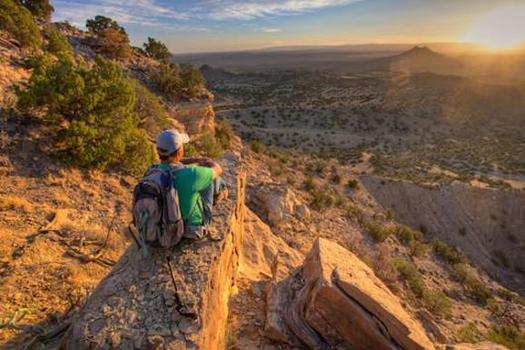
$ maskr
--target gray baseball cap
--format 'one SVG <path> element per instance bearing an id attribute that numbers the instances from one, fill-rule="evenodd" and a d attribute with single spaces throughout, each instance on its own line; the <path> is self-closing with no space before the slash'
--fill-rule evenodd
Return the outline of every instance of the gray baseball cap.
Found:
<path id="1" fill-rule="evenodd" d="M 186 133 L 180 132 L 175 129 L 169 129 L 161 132 L 157 137 L 156 144 L 159 154 L 163 155 L 168 156 L 174 153 L 184 144 L 189 142 L 189 137 Z"/>

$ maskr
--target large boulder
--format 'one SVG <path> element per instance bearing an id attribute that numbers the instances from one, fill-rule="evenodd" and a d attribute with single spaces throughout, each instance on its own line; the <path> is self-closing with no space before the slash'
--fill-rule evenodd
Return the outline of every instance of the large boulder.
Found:
<path id="1" fill-rule="evenodd" d="M 230 188 L 229 198 L 217 205 L 213 222 L 211 226 L 212 237 L 199 242 L 184 242 L 171 251 L 153 249 L 150 257 L 144 259 L 133 243 L 107 277 L 103 279 L 75 318 L 64 340 L 63 347 L 69 349 L 224 349 L 230 291 L 234 283 L 242 240 L 244 215 L 245 211 L 244 200 L 245 176 L 239 168 L 239 158 L 231 154 L 220 162 L 225 171 L 224 177 Z"/>
<path id="2" fill-rule="evenodd" d="M 318 238 L 300 270 L 271 289 L 269 298 L 267 324 L 268 335 L 276 340 L 285 341 L 293 345 L 301 343 L 313 349 L 329 349 L 337 347 L 361 350 L 390 350 L 394 349 L 417 350 L 429 350 L 435 348 L 423 329 L 403 308 L 398 300 L 366 264 L 349 251 L 337 244 L 326 239 Z"/>
<path id="3" fill-rule="evenodd" d="M 262 184 L 252 190 L 249 197 L 250 204 L 260 216 L 266 219 L 269 224 L 274 227 L 277 227 L 289 222 L 293 215 L 309 216 L 308 208 L 299 200 L 297 196 L 286 184 L 274 183 L 268 183 L 266 184 Z"/>

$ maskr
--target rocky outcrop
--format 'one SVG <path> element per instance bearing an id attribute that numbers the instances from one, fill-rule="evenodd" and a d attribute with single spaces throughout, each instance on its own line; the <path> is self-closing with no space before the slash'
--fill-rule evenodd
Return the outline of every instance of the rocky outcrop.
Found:
<path id="1" fill-rule="evenodd" d="M 289 221 L 292 216 L 297 215 L 303 218 L 307 218 L 311 215 L 307 206 L 299 200 L 298 196 L 285 184 L 271 183 L 260 184 L 249 191 L 248 195 L 249 205 L 252 208 L 273 227 L 279 226 Z"/>
<path id="2" fill-rule="evenodd" d="M 349 251 L 337 244 L 322 238 L 318 238 L 300 270 L 287 279 L 273 286 L 268 299 L 267 335 L 278 341 L 284 341 L 292 345 L 304 344 L 313 349 L 351 348 L 364 350 L 371 349 L 415 349 L 434 349 L 433 345 L 426 335 L 422 327 L 404 310 L 399 301 L 375 275 L 370 268 Z"/>
<path id="3" fill-rule="evenodd" d="M 224 347 L 229 295 L 235 278 L 243 232 L 245 176 L 239 168 L 239 157 L 231 153 L 220 162 L 225 170 L 224 176 L 230 188 L 230 196 L 216 207 L 211 237 L 199 242 L 183 242 L 172 251 L 154 250 L 149 258 L 143 259 L 135 244 L 129 248 L 108 276 L 101 281 L 73 322 L 64 339 L 64 347 L 68 349 L 220 349 Z"/>
<path id="4" fill-rule="evenodd" d="M 209 96 L 206 98 L 200 98 L 196 100 L 187 102 L 180 101 L 173 105 L 168 104 L 168 110 L 172 116 L 173 116 L 186 127 L 186 129 L 189 134 L 198 136 L 207 134 L 212 136 L 215 135 L 215 115 L 211 101 L 213 98 L 209 92 Z"/>

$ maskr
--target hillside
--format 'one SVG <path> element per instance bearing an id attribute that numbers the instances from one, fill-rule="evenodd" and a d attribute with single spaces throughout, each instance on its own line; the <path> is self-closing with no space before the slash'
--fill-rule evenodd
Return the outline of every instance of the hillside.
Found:
<path id="1" fill-rule="evenodd" d="M 96 16 L 84 31 L 65 23 L 51 24 L 11 2 L 34 34 L 28 39 L 11 27 L 0 27 L 0 71 L 2 135 L 0 171 L 0 347 L 8 349 L 345 349 L 523 349 L 525 316 L 520 265 L 510 260 L 507 268 L 500 253 L 490 262 L 477 254 L 475 241 L 485 248 L 509 249 L 507 260 L 522 258 L 522 192 L 507 189 L 473 190 L 465 185 L 443 189 L 435 184 L 453 177 L 446 170 L 430 179 L 432 165 L 420 171 L 418 163 L 389 166 L 390 154 L 375 153 L 378 140 L 385 138 L 384 150 L 406 151 L 421 146 L 421 140 L 438 142 L 452 127 L 448 118 L 463 107 L 470 113 L 456 123 L 467 125 L 453 137 L 457 138 L 499 108 L 508 120 L 521 114 L 523 106 L 494 103 L 482 116 L 468 104 L 451 104 L 453 111 L 436 117 L 433 109 L 449 92 L 449 85 L 465 87 L 458 93 L 468 94 L 471 84 L 462 78 L 420 75 L 394 82 L 400 91 L 389 89 L 388 80 L 371 75 L 355 77 L 291 72 L 243 74 L 203 67 L 211 92 L 194 66 L 169 64 L 167 48 L 153 39 L 140 48 L 131 47 L 125 29 L 112 19 Z M 230 196 L 217 205 L 210 236 L 199 242 L 184 241 L 172 251 L 156 250 L 149 259 L 142 258 L 128 233 L 131 191 L 148 163 L 156 160 L 151 144 L 157 132 L 169 126 L 186 130 L 193 140 L 187 149 L 188 154 L 215 157 L 224 168 Z M 510 131 L 503 117 L 499 138 L 510 136 L 507 144 L 483 141 L 502 175 L 522 176 L 518 131 Z M 484 172 L 487 161 L 464 151 L 459 159 Z M 389 181 L 390 173 L 412 174 L 421 171 L 409 184 Z M 514 87 L 484 86 L 486 93 L 522 93 Z M 331 143 L 335 152 L 313 153 L 312 148 Z M 421 116 L 418 102 L 425 95 L 431 107 Z M 496 228 L 516 240 L 514 247 L 494 233 Z M 302 133 L 297 140 L 280 135 L 287 128 Z M 485 217 L 505 206 L 505 216 L 492 220 Z M 402 112 L 418 121 L 390 118 L 392 112 Z M 461 231 L 464 225 L 467 233 L 459 238 L 447 231 Z M 441 93 L 427 93 L 441 81 Z M 352 122 L 343 120 L 350 103 Z M 514 156 L 499 157 L 511 147 L 515 150 Z M 372 169 L 379 171 L 373 178 L 363 176 Z M 429 201 L 423 206 L 417 201 L 424 196 Z M 475 105 L 484 95 L 474 95 Z M 478 209 L 469 202 L 484 203 Z M 424 132 L 435 126 L 430 137 Z"/>

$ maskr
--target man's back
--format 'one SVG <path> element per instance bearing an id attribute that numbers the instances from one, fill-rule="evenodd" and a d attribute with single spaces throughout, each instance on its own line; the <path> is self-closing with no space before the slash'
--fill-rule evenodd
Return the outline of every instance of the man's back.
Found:
<path id="1" fill-rule="evenodd" d="M 190 165 L 176 171 L 174 183 L 179 195 L 179 201 L 181 212 L 186 224 L 191 225 L 203 225 L 203 204 L 202 199 L 199 193 L 210 186 L 213 180 L 213 172 L 211 168 L 206 167 Z M 158 168 L 165 168 L 170 167 L 170 164 L 158 164 Z"/>

